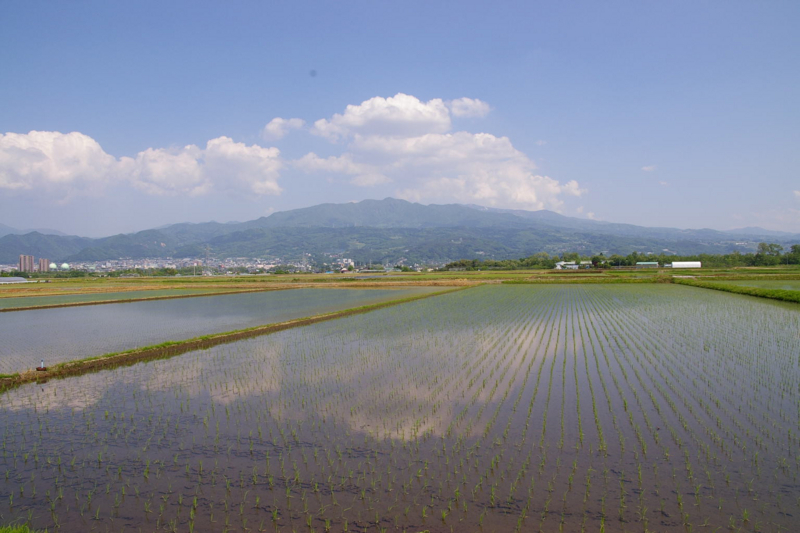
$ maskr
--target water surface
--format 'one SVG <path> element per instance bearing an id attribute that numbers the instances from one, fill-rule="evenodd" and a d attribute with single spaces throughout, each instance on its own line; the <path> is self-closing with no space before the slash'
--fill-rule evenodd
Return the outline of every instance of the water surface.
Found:
<path id="1" fill-rule="evenodd" d="M 283 531 L 578 532 L 795 531 L 800 516 L 798 387 L 800 383 L 800 311 L 796 305 L 674 285 L 570 285 L 484 286 L 122 368 L 23 386 L 0 395 L 1 477 L 2 513 L 7 521 L 31 517 L 35 528 L 65 531 Z"/>
<path id="2" fill-rule="evenodd" d="M 236 289 L 196 288 L 180 288 L 175 289 L 132 290 L 128 291 L 71 294 L 38 296 L 13 296 L 0 298 L 0 309 L 81 303 L 92 302 L 102 302 L 120 300 L 139 299 L 170 296 L 179 296 L 203 294 L 212 294 L 220 292 L 231 291 Z"/>
<path id="3" fill-rule="evenodd" d="M 206 296 L 202 297 L 23 311 L 0 314 L 0 374 L 7 374 L 38 366 L 42 358 L 47 366 L 66 361 L 210 334 L 230 331 L 376 303 L 437 290 L 437 288 L 420 287 L 396 289 L 302 289 Z"/>

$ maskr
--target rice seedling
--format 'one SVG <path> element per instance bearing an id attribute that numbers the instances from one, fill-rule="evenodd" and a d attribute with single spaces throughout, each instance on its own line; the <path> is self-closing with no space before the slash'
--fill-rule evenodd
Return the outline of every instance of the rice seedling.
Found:
<path id="1" fill-rule="evenodd" d="M 432 292 L 436 288 L 412 287 L 400 289 L 301 289 L 216 295 L 198 298 L 158 300 L 85 307 L 32 310 L 1 314 L 0 335 L 4 341 L 0 351 L 0 374 L 10 374 L 32 368 L 38 364 L 40 354 L 46 354 L 48 367 L 68 361 L 162 343 L 278 322 Z M 43 322 L 49 325 L 44 331 L 40 326 Z"/>
<path id="2" fill-rule="evenodd" d="M 168 530 L 404 531 L 501 530 L 585 531 L 638 530 L 680 531 L 693 527 L 753 529 L 764 522 L 788 531 L 800 504 L 798 485 L 800 418 L 800 312 L 787 304 L 746 301 L 735 295 L 678 285 L 485 286 L 145 363 L 8 390 L 0 398 L 0 493 L 9 495 L 1 511 L 10 520 L 30 517 L 35 528 L 135 530 L 136 524 Z"/>

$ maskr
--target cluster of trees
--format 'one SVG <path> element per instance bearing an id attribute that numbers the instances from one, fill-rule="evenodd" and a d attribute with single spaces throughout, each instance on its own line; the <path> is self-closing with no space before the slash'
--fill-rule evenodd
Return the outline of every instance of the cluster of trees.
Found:
<path id="1" fill-rule="evenodd" d="M 458 269 L 473 270 L 516 270 L 539 269 L 550 269 L 555 268 L 555 263 L 561 259 L 557 255 L 551 256 L 545 252 L 540 252 L 531 256 L 525 258 L 501 260 L 483 260 L 475 259 L 469 260 L 465 259 L 449 263 L 442 268 L 442 270 Z M 578 256 L 578 254 L 564 254 L 565 257 L 571 255 Z"/>
<path id="2" fill-rule="evenodd" d="M 493 260 L 465 259 L 449 263 L 442 269 L 489 270 L 504 270 L 553 269 L 557 261 L 591 261 L 594 268 L 609 268 L 619 266 L 635 266 L 637 262 L 648 261 L 656 261 L 661 265 L 675 261 L 701 261 L 704 267 L 721 268 L 755 266 L 800 265 L 800 244 L 793 245 L 787 250 L 778 244 L 770 243 L 760 243 L 755 253 L 744 253 L 736 252 L 721 255 L 703 254 L 687 256 L 679 256 L 671 254 L 649 254 L 634 252 L 625 256 L 616 254 L 608 256 L 601 254 L 590 256 L 581 256 L 577 253 L 564 253 L 560 256 L 541 252 L 525 258 L 502 260 Z"/>
<path id="3" fill-rule="evenodd" d="M 65 271 L 35 272 L 26 272 L 15 270 L 5 272 L 0 272 L 0 277 L 20 277 L 28 279 L 47 278 L 69 278 L 86 277 L 90 274 L 84 271 L 73 270 Z"/>

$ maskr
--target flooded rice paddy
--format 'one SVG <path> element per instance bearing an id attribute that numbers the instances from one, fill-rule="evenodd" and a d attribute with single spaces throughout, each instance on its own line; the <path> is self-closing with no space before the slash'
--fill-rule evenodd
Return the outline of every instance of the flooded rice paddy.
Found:
<path id="1" fill-rule="evenodd" d="M 106 292 L 50 295 L 44 296 L 16 296 L 0 297 L 0 309 L 4 309 L 71 304 L 93 302 L 111 302 L 122 300 L 178 296 L 190 296 L 202 294 L 213 294 L 221 292 L 229 292 L 233 289 L 199 288 L 180 288 L 172 289 L 133 290 L 114 292 Z"/>
<path id="2" fill-rule="evenodd" d="M 29 521 L 34 527 L 62 531 L 499 531 L 795 531 L 800 519 L 800 313 L 797 306 L 672 285 L 483 286 L 129 367 L 20 387 L 0 394 L 0 521 Z"/>
<path id="3" fill-rule="evenodd" d="M 0 314 L 0 374 L 7 374 L 38 366 L 42 358 L 47 365 L 171 341 L 224 332 L 315 315 L 431 292 L 438 288 L 419 287 L 399 289 L 301 289 L 208 296 L 192 298 L 135 302 L 94 306 L 32 310 Z"/>

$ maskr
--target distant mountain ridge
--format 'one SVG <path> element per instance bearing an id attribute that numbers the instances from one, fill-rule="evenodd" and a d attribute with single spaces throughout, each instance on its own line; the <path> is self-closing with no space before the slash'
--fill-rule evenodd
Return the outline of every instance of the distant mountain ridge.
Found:
<path id="1" fill-rule="evenodd" d="M 743 228 L 726 230 L 727 233 L 744 236 L 748 235 L 753 236 L 762 236 L 785 237 L 789 238 L 796 237 L 796 234 L 788 232 L 769 230 L 759 227 L 747 227 Z"/>
<path id="2" fill-rule="evenodd" d="M 43 234 L 50 235 L 67 236 L 67 234 L 56 230 L 45 228 L 37 228 L 25 229 L 21 230 L 4 224 L 0 223 L 0 237 L 11 234 L 22 235 L 34 232 L 37 232 Z"/>
<path id="3" fill-rule="evenodd" d="M 223 257 L 265 257 L 298 258 L 303 254 L 342 253 L 359 261 L 397 261 L 404 258 L 414 262 L 445 261 L 466 258 L 518 258 L 542 251 L 556 253 L 576 251 L 585 254 L 671 251 L 680 254 L 723 253 L 754 250 L 757 240 L 768 240 L 786 245 L 800 242 L 800 235 L 777 232 L 759 234 L 757 228 L 746 228 L 739 232 L 726 232 L 708 229 L 686 230 L 671 228 L 653 228 L 568 217 L 548 210 L 533 211 L 501 209 L 472 205 L 424 205 L 391 198 L 340 204 L 330 203 L 276 213 L 250 221 L 238 223 L 181 223 L 154 229 L 96 239 L 73 236 L 45 235 L 37 231 L 23 235 L 9 234 L 0 237 L 0 263 L 14 264 L 22 253 L 59 261 L 101 261 L 121 258 L 204 256 L 207 245 L 213 255 Z"/>
<path id="4" fill-rule="evenodd" d="M 734 232 L 726 232 L 710 229 L 682 229 L 662 227 L 646 227 L 629 224 L 607 222 L 569 217 L 547 210 L 532 211 L 500 209 L 469 205 L 473 209 L 492 212 L 509 213 L 530 220 L 535 220 L 556 227 L 584 231 L 590 231 L 621 236 L 644 237 L 659 239 L 718 239 L 729 238 L 738 235 Z M 755 233 L 741 234 L 741 236 L 760 236 Z M 792 237 L 787 232 L 786 237 Z M 761 234 L 762 237 L 768 234 Z"/>

